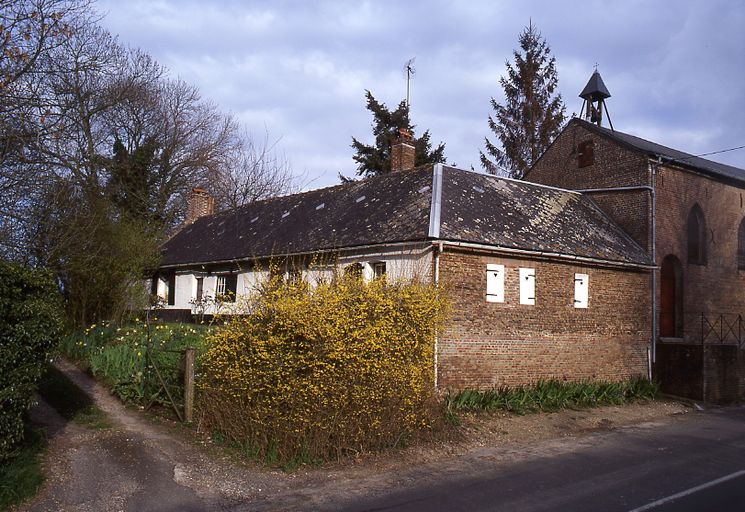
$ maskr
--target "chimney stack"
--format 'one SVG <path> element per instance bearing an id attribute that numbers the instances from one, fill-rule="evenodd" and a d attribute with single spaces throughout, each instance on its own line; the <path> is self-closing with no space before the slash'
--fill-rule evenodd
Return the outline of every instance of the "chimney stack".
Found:
<path id="1" fill-rule="evenodd" d="M 411 132 L 405 128 L 400 128 L 391 145 L 391 172 L 410 170 L 415 167 L 415 149 Z"/>
<path id="2" fill-rule="evenodd" d="M 185 220 L 185 224 L 190 224 L 204 216 L 214 214 L 214 199 L 204 188 L 193 188 L 187 200 L 187 212 Z"/>

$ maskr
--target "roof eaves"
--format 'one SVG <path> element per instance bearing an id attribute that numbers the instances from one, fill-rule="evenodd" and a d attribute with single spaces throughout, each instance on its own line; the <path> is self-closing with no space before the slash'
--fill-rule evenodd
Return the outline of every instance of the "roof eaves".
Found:
<path id="1" fill-rule="evenodd" d="M 216 260 L 198 261 L 191 261 L 183 263 L 169 263 L 158 266 L 160 268 L 178 268 L 211 265 L 220 265 L 253 260 L 264 260 L 274 258 L 286 258 L 304 256 L 326 253 L 336 253 L 365 250 L 375 248 L 393 246 L 399 246 L 414 245 L 429 242 L 428 238 L 417 238 L 412 239 L 393 241 L 388 241 L 371 244 L 361 244 L 338 247 L 331 247 L 315 249 L 311 250 L 269 254 L 261 255 L 261 254 Z"/>
<path id="2" fill-rule="evenodd" d="M 572 254 L 521 248 L 511 247 L 454 240 L 443 240 L 444 246 L 458 247 L 483 251 L 487 251 L 512 255 L 522 255 L 530 257 L 552 259 L 610 266 L 646 270 L 652 270 L 658 267 L 650 260 L 645 262 L 629 260 L 615 260 L 596 257 L 591 257 Z"/>

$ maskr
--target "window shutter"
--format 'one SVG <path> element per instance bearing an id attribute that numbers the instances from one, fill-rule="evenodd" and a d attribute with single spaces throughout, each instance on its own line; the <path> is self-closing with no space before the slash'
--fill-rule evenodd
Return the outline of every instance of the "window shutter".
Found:
<path id="1" fill-rule="evenodd" d="M 531 268 L 519 268 L 520 292 L 520 304 L 527 305 L 535 305 L 535 269 Z"/>
<path id="2" fill-rule="evenodd" d="M 587 308 L 589 300 L 589 275 L 577 273 L 574 276 L 574 308 Z"/>
<path id="3" fill-rule="evenodd" d="M 504 279 L 505 269 L 504 265 L 491 264 L 487 264 L 486 293 L 486 301 L 489 302 L 499 303 L 504 302 Z"/>
<path id="4" fill-rule="evenodd" d="M 579 144 L 578 149 L 578 167 L 581 168 L 589 166 L 594 163 L 594 140 L 588 140 Z"/>
<path id="5" fill-rule="evenodd" d="M 200 277 L 196 278 L 196 299 L 197 301 L 201 301 L 203 299 L 204 279 L 203 277 Z"/>

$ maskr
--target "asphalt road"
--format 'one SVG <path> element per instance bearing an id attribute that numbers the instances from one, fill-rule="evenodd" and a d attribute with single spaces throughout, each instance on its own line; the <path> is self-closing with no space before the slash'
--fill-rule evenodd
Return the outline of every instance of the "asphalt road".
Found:
<path id="1" fill-rule="evenodd" d="M 745 511 L 745 407 L 710 410 L 704 413 L 687 415 L 663 425 L 636 425 L 594 437 L 592 443 L 575 451 L 535 458 L 511 465 L 495 465 L 486 460 L 459 477 L 417 483 L 407 488 L 337 508 L 348 512 L 367 511 L 469 511 L 519 511 L 624 512 L 719 511 Z"/>

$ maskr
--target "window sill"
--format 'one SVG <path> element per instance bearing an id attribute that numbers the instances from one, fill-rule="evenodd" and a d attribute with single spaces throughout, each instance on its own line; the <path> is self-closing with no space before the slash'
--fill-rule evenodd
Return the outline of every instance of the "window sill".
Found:
<path id="1" fill-rule="evenodd" d="M 676 343 L 680 344 L 685 342 L 685 339 L 682 337 L 659 337 L 659 341 L 662 343 Z"/>

